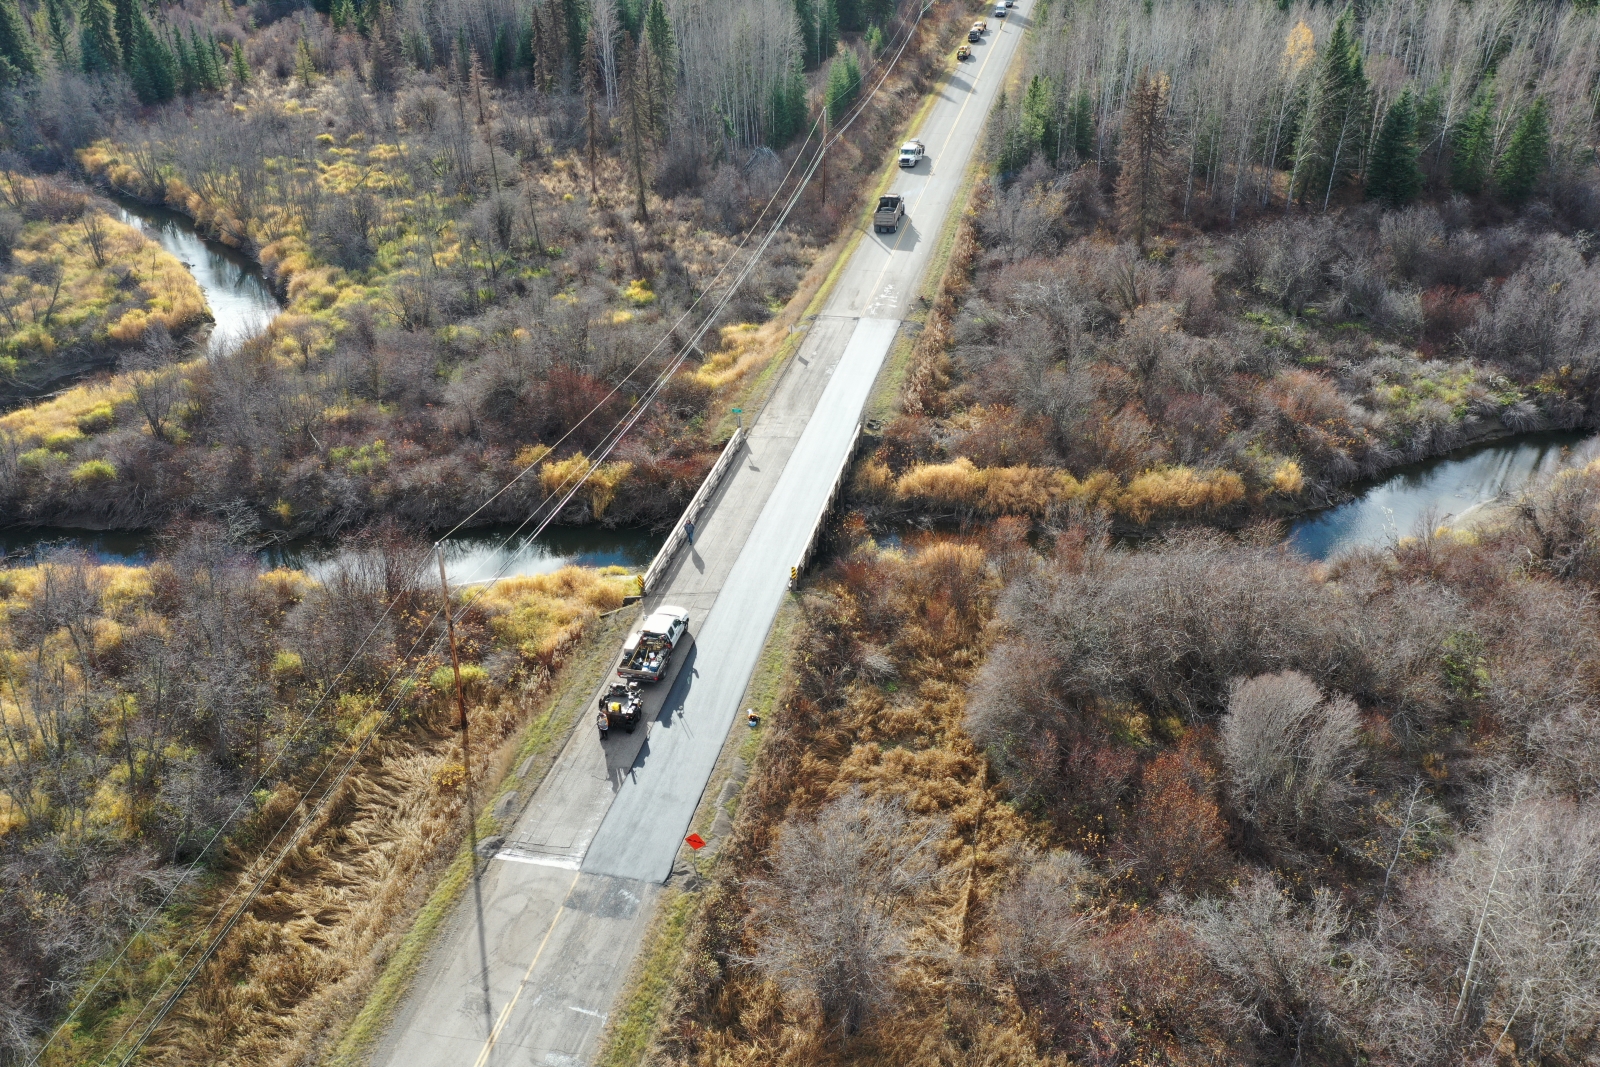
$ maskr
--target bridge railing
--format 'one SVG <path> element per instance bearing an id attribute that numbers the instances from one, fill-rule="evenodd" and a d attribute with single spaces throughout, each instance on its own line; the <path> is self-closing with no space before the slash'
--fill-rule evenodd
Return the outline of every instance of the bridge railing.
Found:
<path id="1" fill-rule="evenodd" d="M 746 433 L 743 428 L 737 428 L 729 439 L 723 451 L 683 513 L 642 578 L 642 593 L 649 594 L 664 577 L 676 553 L 687 539 L 686 524 L 697 521 L 717 488 L 732 468 L 734 459 L 745 441 Z"/>

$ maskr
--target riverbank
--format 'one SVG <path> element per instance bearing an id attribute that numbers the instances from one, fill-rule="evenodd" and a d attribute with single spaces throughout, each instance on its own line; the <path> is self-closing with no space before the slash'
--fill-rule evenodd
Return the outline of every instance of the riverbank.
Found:
<path id="1" fill-rule="evenodd" d="M 0 206 L 0 412 L 25 407 L 115 365 L 122 356 L 146 347 L 150 328 L 163 332 L 161 343 L 187 344 L 211 319 L 203 293 L 182 262 L 118 216 L 115 206 L 58 181 L 10 173 L 0 176 L 5 205 Z"/>

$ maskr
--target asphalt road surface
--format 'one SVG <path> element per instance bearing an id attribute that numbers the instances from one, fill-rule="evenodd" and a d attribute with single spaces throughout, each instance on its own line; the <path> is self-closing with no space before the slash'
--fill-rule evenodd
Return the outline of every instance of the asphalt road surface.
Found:
<path id="1" fill-rule="evenodd" d="M 372 1059 L 387 1067 L 587 1064 L 590 1060 L 731 726 L 796 562 L 848 449 L 871 388 L 919 283 L 1026 24 L 1027 0 L 1003 20 L 993 19 L 972 61 L 956 65 L 916 135 L 926 143 L 929 156 L 914 169 L 898 172 L 890 188 L 907 199 L 907 218 L 896 234 L 866 232 L 751 432 L 747 444 L 668 578 L 643 607 L 671 604 L 689 609 L 692 626 L 674 656 L 675 676 L 647 690 L 645 725 L 632 735 L 617 730 L 602 744 L 592 726 L 593 704 L 496 857 L 469 892 Z"/>

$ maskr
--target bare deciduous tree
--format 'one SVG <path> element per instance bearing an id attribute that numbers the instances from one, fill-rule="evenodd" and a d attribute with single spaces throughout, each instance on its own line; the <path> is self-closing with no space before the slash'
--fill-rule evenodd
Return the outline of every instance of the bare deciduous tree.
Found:
<path id="1" fill-rule="evenodd" d="M 790 992 L 813 999 L 827 1024 L 845 1035 L 856 1033 L 874 1010 L 883 1007 L 891 997 L 893 967 L 906 950 L 907 923 L 901 909 L 938 879 L 933 847 L 946 831 L 942 821 L 916 820 L 899 802 L 865 798 L 855 791 L 821 809 L 814 821 L 790 825 L 772 851 L 772 875 L 756 887 L 764 905 L 757 914 L 757 950 L 751 962 Z"/>
<path id="2" fill-rule="evenodd" d="M 1436 883 L 1418 887 L 1419 894 L 1432 901 L 1433 924 L 1457 957 L 1455 1017 L 1461 1024 L 1483 1019 L 1515 1040 L 1518 1050 L 1537 1056 L 1575 1039 L 1589 1043 L 1600 1026 L 1600 875 L 1600 807 L 1549 796 L 1531 781 L 1506 784 L 1479 832 L 1462 843 Z"/>

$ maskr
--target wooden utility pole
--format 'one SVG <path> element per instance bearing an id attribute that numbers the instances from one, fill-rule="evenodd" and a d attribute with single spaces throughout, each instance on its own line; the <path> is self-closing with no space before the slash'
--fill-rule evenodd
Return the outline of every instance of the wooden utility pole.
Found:
<path id="1" fill-rule="evenodd" d="M 821 170 L 821 201 L 825 206 L 827 203 L 827 176 L 826 153 L 828 141 L 828 105 L 825 96 L 822 111 L 822 126 L 821 151 L 822 155 Z"/>
<path id="2" fill-rule="evenodd" d="M 468 729 L 468 717 L 461 675 L 457 640 L 454 625 L 452 604 L 447 579 L 441 542 L 436 544 L 436 556 L 440 574 L 444 613 L 446 619 L 449 645 L 458 710 L 458 716 L 455 727 L 460 733 L 465 786 L 469 791 L 472 785 Z"/>

